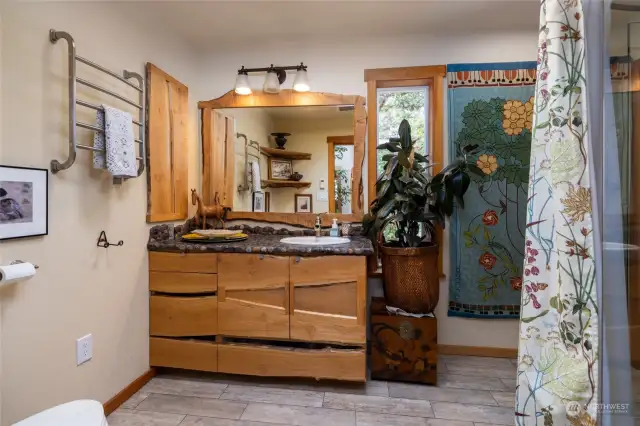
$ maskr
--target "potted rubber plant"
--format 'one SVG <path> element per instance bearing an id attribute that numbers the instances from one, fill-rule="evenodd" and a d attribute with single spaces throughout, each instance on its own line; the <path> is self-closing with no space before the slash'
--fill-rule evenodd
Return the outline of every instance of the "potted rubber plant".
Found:
<path id="1" fill-rule="evenodd" d="M 378 150 L 389 151 L 382 157 L 384 168 L 376 183 L 377 197 L 370 203 L 370 212 L 363 217 L 363 230 L 378 248 L 381 255 L 385 296 L 388 304 L 412 313 L 432 313 L 439 300 L 438 245 L 435 239 L 436 226 L 445 227 L 445 218 L 453 214 L 454 202 L 464 208 L 464 197 L 471 180 L 468 172 L 483 174 L 475 164 L 467 162 L 467 156 L 477 149 L 478 145 L 470 145 L 462 148 L 462 156 L 433 176 L 429 172 L 432 166 L 427 157 L 414 150 L 415 141 L 411 137 L 411 129 L 407 120 L 403 120 L 399 126 L 398 137 L 378 146 Z"/>

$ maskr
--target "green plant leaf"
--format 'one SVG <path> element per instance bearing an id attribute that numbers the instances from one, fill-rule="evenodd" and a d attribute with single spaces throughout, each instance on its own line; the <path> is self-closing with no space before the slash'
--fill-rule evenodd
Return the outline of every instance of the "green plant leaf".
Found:
<path id="1" fill-rule="evenodd" d="M 467 166 L 468 170 L 476 175 L 484 178 L 486 176 L 482 170 L 475 164 L 471 163 L 470 162 Z"/>
<path id="2" fill-rule="evenodd" d="M 415 152 L 414 153 L 414 157 L 417 162 L 423 163 L 427 163 L 429 162 L 427 156 L 423 156 L 422 154 Z"/>
<path id="3" fill-rule="evenodd" d="M 393 152 L 401 152 L 401 148 L 393 144 L 389 143 L 385 143 L 377 146 L 377 149 L 380 150 L 387 150 Z"/>
<path id="4" fill-rule="evenodd" d="M 390 188 L 392 183 L 390 180 L 383 181 L 379 188 L 377 193 L 377 197 L 380 198 L 380 199 L 384 197 Z"/>
<path id="5" fill-rule="evenodd" d="M 386 155 L 382 156 L 381 160 L 386 162 L 387 161 L 395 156 L 395 154 L 391 153 L 387 154 L 384 154 Z"/>
<path id="6" fill-rule="evenodd" d="M 461 171 L 459 171 L 452 174 L 452 189 L 455 195 L 461 199 L 466 192 L 470 184 L 471 179 L 470 179 L 469 175 Z"/>
<path id="7" fill-rule="evenodd" d="M 396 207 L 397 203 L 395 199 L 391 199 L 384 204 L 378 213 L 378 217 L 384 218 L 390 214 Z"/>
<path id="8" fill-rule="evenodd" d="M 409 156 L 403 151 L 402 151 L 398 153 L 398 163 L 403 167 L 410 169 L 412 168 L 412 165 L 409 159 Z"/>
<path id="9" fill-rule="evenodd" d="M 400 144 L 402 148 L 405 152 L 411 149 L 413 143 L 411 137 L 411 128 L 408 121 L 405 119 L 403 119 L 400 124 L 398 132 L 400 140 Z"/>

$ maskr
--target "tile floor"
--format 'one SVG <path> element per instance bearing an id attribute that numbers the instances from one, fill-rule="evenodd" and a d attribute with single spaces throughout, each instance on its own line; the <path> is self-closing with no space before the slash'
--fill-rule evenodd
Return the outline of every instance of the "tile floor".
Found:
<path id="1" fill-rule="evenodd" d="M 440 355 L 438 387 L 395 382 L 369 381 L 364 386 L 339 382 L 318 382 L 306 380 L 271 379 L 237 376 L 206 374 L 178 371 L 162 372 L 110 416 L 108 420 L 110 426 L 265 426 L 269 424 L 308 426 L 470 426 L 513 425 L 516 369 L 515 360 L 493 358 Z"/>

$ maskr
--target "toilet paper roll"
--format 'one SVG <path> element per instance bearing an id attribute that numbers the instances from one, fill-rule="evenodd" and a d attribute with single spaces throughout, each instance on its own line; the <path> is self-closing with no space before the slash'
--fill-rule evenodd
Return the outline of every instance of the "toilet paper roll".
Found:
<path id="1" fill-rule="evenodd" d="M 33 264 L 25 262 L 26 263 L 22 263 L 11 265 L 0 266 L 0 286 L 22 280 L 28 279 L 35 275 L 36 270 Z"/>

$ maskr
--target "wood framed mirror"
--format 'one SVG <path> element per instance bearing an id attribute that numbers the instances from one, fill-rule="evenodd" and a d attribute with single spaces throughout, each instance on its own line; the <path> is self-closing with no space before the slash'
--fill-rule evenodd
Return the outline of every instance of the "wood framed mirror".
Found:
<path id="1" fill-rule="evenodd" d="M 321 214 L 322 226 L 330 226 L 334 217 L 340 222 L 361 222 L 364 209 L 364 187 L 362 176 L 364 162 L 367 119 L 364 96 L 311 92 L 302 93 L 283 89 L 278 95 L 255 91 L 250 95 L 237 95 L 233 90 L 218 98 L 198 103 L 202 116 L 202 197 L 205 204 L 211 204 L 217 195 L 223 206 L 232 208 L 227 215 L 227 220 L 247 220 L 313 227 L 317 216 Z M 353 144 L 346 156 L 343 150 L 327 150 L 327 144 L 337 136 L 350 137 Z M 331 185 L 339 185 L 338 192 L 342 201 L 338 203 L 329 199 L 336 196 L 336 190 Z M 340 166 L 336 168 L 336 161 L 331 154 L 340 156 Z M 256 186 L 254 176 L 259 175 L 260 187 Z M 272 136 L 278 133 L 286 134 L 284 144 L 281 136 Z"/>

